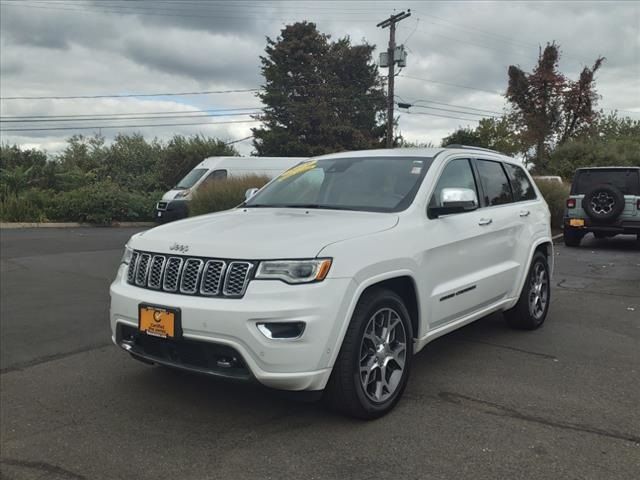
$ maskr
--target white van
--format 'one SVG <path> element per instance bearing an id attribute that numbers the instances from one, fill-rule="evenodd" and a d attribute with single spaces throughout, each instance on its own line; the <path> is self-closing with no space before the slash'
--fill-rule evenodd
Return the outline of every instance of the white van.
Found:
<path id="1" fill-rule="evenodd" d="M 248 175 L 262 175 L 272 178 L 284 171 L 307 159 L 303 157 L 209 157 L 204 160 L 192 170 L 173 188 L 164 194 L 161 200 L 156 205 L 155 217 L 157 221 L 162 223 L 188 217 L 188 203 L 193 197 L 194 192 L 200 187 L 212 181 Z"/>

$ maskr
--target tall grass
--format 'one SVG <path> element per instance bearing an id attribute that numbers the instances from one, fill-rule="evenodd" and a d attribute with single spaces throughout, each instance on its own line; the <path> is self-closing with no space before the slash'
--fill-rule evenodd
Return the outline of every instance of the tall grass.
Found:
<path id="1" fill-rule="evenodd" d="M 260 188 L 266 184 L 271 178 L 261 175 L 248 175 L 246 176 L 229 178 L 225 180 L 212 182 L 207 186 L 203 186 L 197 189 L 193 198 L 189 205 L 189 211 L 191 216 L 199 215 L 226 210 L 236 207 L 245 200 L 245 191 L 252 187 Z"/>
<path id="2" fill-rule="evenodd" d="M 566 200 L 569 196 L 570 186 L 567 184 L 546 180 L 536 180 L 536 184 L 541 192 L 549 207 L 551 214 L 551 220 L 552 228 L 557 229 L 561 229 L 563 224 L 563 218 Z"/>

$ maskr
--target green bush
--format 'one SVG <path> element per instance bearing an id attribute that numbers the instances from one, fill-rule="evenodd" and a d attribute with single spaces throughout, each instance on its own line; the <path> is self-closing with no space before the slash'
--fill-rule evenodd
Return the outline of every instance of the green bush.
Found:
<path id="1" fill-rule="evenodd" d="M 268 176 L 254 175 L 248 175 L 240 177 L 234 177 L 221 181 L 215 181 L 206 187 L 202 187 L 197 190 L 189 207 L 191 217 L 192 216 L 198 215 L 230 209 L 235 207 L 245 200 L 245 193 L 247 189 L 255 187 L 260 188 L 270 180 Z"/>
<path id="2" fill-rule="evenodd" d="M 154 206 L 156 201 L 161 197 L 161 192 L 147 193 L 130 192 L 109 181 L 103 181 L 66 192 L 56 192 L 49 190 L 29 189 L 18 195 L 10 195 L 0 202 L 0 220 L 11 222 L 44 222 L 48 221 L 61 222 L 83 222 L 101 224 L 109 224 L 115 221 L 149 221 L 153 219 Z"/>
<path id="3" fill-rule="evenodd" d="M 570 186 L 566 184 L 547 180 L 536 180 L 536 184 L 548 205 L 551 213 L 551 220 L 552 228 L 557 229 L 562 228 L 565 204 L 570 192 Z"/>

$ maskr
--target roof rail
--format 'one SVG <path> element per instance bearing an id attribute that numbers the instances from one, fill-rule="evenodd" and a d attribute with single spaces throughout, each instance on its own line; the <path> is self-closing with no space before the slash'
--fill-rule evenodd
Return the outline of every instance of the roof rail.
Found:
<path id="1" fill-rule="evenodd" d="M 484 151 L 498 154 L 503 155 L 505 155 L 504 154 L 498 151 L 481 147 L 472 146 L 459 144 L 450 144 L 444 147 L 445 148 L 451 148 L 468 149 Z"/>

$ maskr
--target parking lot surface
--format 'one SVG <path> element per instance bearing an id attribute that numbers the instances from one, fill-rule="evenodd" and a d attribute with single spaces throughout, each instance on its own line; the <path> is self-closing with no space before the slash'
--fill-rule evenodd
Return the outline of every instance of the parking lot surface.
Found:
<path id="1" fill-rule="evenodd" d="M 389 416 L 370 422 L 356 421 L 328 412 L 321 405 L 296 402 L 260 387 L 232 383 L 140 364 L 111 344 L 108 322 L 108 289 L 127 238 L 137 230 L 96 228 L 1 230 L 0 478 L 5 479 L 279 479 L 284 478 L 521 479 L 637 479 L 640 472 L 640 249 L 632 236 L 600 241 L 587 237 L 579 249 L 568 249 L 558 244 L 550 314 L 544 327 L 531 333 L 509 330 L 497 313 L 433 342 L 414 358 L 412 374 L 403 399 Z"/>

